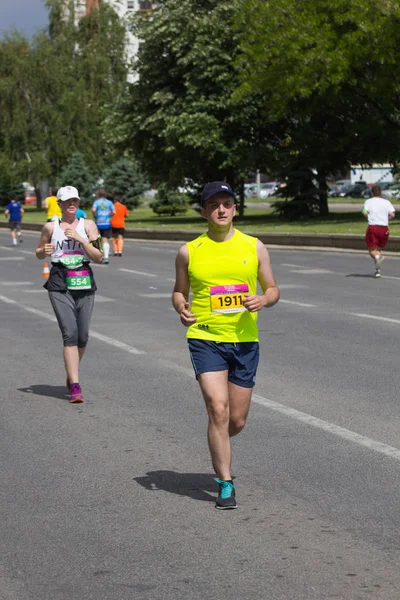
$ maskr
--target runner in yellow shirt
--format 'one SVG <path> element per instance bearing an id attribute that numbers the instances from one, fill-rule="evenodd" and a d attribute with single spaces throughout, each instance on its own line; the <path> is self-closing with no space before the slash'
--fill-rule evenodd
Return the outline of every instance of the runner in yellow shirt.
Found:
<path id="1" fill-rule="evenodd" d="M 176 260 L 176 279 L 172 301 L 183 325 L 188 328 L 187 335 L 192 364 L 204 398 L 209 418 L 208 441 L 213 466 L 218 478 L 219 490 L 216 507 L 220 509 L 236 509 L 235 489 L 231 476 L 231 450 L 230 437 L 236 435 L 244 428 L 250 405 L 259 357 L 257 318 L 260 310 L 265 307 L 271 307 L 279 301 L 279 292 L 271 268 L 269 254 L 262 242 L 233 228 L 233 218 L 236 212 L 234 193 L 228 183 L 216 181 L 207 184 L 203 190 L 201 200 L 201 214 L 208 222 L 208 231 L 179 249 Z M 190 288 L 193 294 L 192 306 L 188 305 Z M 257 294 L 257 279 L 262 289 L 262 294 Z"/>
<path id="2" fill-rule="evenodd" d="M 51 221 L 55 217 L 61 218 L 62 212 L 58 203 L 57 196 L 57 188 L 51 188 L 51 195 L 45 199 L 44 204 L 44 208 L 47 209 L 47 221 Z"/>

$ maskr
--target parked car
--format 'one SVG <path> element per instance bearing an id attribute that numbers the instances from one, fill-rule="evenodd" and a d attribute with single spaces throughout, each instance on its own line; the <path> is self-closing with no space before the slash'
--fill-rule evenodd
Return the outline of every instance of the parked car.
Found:
<path id="1" fill-rule="evenodd" d="M 377 184 L 381 189 L 382 193 L 382 197 L 389 199 L 394 198 L 398 198 L 400 195 L 400 187 L 399 183 L 395 182 L 381 182 Z M 363 198 L 368 198 L 372 197 L 371 187 L 364 191 L 362 195 Z"/>
<path id="2" fill-rule="evenodd" d="M 258 189 L 258 185 L 254 183 L 252 184 L 245 184 L 244 187 L 244 194 L 246 198 L 248 198 L 257 197 Z"/>
<path id="3" fill-rule="evenodd" d="M 260 193 L 259 197 L 262 199 L 265 199 L 275 194 L 275 193 L 279 187 L 279 183 L 274 181 L 275 182 L 268 182 L 260 184 Z M 245 198 L 254 198 L 258 197 L 258 184 L 251 184 L 249 185 L 245 184 Z"/>
<path id="4" fill-rule="evenodd" d="M 36 206 L 37 204 L 37 200 L 36 195 L 34 191 L 25 191 L 24 194 L 24 201 L 25 205 L 29 205 Z"/>
<path id="5" fill-rule="evenodd" d="M 342 186 L 339 190 L 338 197 L 345 197 L 360 198 L 362 197 L 362 193 L 368 189 L 367 183 L 363 181 L 360 181 L 353 184 L 349 184 Z"/>
<path id="6" fill-rule="evenodd" d="M 278 182 L 272 181 L 274 182 L 268 182 L 261 185 L 260 192 L 260 198 L 264 199 L 274 195 L 279 188 L 279 182 Z"/>

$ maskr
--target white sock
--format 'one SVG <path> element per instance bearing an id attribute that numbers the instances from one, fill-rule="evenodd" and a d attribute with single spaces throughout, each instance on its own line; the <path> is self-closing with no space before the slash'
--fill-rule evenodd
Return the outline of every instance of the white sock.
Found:
<path id="1" fill-rule="evenodd" d="M 380 255 L 375 255 L 375 262 L 378 262 L 379 258 L 380 260 Z"/>
<path id="2" fill-rule="evenodd" d="M 109 257 L 110 244 L 107 242 L 106 241 L 103 245 L 104 257 L 106 259 L 110 258 Z"/>
<path id="3" fill-rule="evenodd" d="M 13 238 L 13 245 L 17 245 L 17 239 L 15 238 Z"/>

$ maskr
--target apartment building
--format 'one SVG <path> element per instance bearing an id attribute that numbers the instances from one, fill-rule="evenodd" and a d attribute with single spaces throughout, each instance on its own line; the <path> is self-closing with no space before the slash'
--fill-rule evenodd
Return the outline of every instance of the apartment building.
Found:
<path id="1" fill-rule="evenodd" d="M 151 12 L 157 3 L 149 0 L 102 0 L 108 3 L 128 26 L 130 16 L 135 12 Z M 76 24 L 83 16 L 89 13 L 93 8 L 97 8 L 99 0 L 65 0 L 65 18 L 73 18 Z M 137 54 L 139 46 L 139 40 L 128 29 L 127 34 L 126 54 L 128 63 Z M 135 79 L 132 74 L 129 79 Z"/>

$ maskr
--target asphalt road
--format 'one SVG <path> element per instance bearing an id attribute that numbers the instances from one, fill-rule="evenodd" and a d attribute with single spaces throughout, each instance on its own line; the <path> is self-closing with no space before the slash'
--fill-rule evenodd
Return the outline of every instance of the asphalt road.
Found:
<path id="1" fill-rule="evenodd" d="M 363 206 L 362 199 L 358 204 L 352 204 L 347 202 L 339 203 L 329 203 L 329 212 L 357 212 L 362 210 Z M 248 208 L 255 209 L 260 209 L 264 208 L 267 209 L 271 208 L 273 202 L 252 202 L 250 198 L 250 200 L 245 200 L 245 203 Z M 395 201 L 391 200 L 392 204 L 393 204 L 396 211 L 400 211 L 400 205 L 396 204 Z M 273 201 L 279 201 L 278 197 L 277 199 Z"/>
<path id="2" fill-rule="evenodd" d="M 373 265 L 366 253 L 319 252 L 284 249 L 270 249 L 274 272 L 283 296 L 278 306 L 260 313 L 261 359 L 253 405 L 246 430 L 234 441 L 234 470 L 239 508 L 235 511 L 219 511 L 213 508 L 217 487 L 213 481 L 206 441 L 206 415 L 191 368 L 182 326 L 170 305 L 176 243 L 126 242 L 123 258 L 112 258 L 109 266 L 94 266 L 99 290 L 93 316 L 91 340 L 80 373 L 86 403 L 73 406 L 67 402 L 60 336 L 42 281 L 42 264 L 33 256 L 38 234 L 26 235 L 22 245 L 12 249 L 7 231 L 0 231 L 0 356 L 1 360 L 0 429 L 0 600 L 287 600 L 364 599 L 395 600 L 400 599 L 399 543 L 400 408 L 399 404 L 400 258 L 389 256 L 383 264 L 381 281 L 373 278 Z"/>

